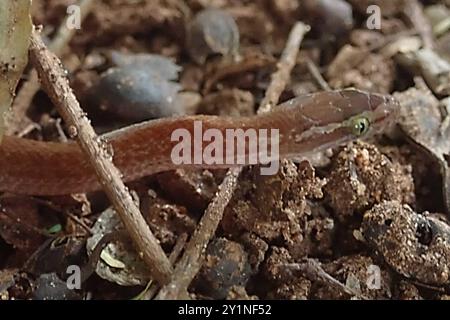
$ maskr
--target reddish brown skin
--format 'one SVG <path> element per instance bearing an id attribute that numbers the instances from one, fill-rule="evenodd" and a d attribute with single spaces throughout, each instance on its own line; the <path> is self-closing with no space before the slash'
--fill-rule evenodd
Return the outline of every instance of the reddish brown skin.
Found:
<path id="1" fill-rule="evenodd" d="M 171 142 L 171 134 L 175 129 L 185 128 L 192 133 L 193 121 L 201 120 L 205 131 L 209 128 L 216 128 L 223 131 L 228 128 L 280 129 L 280 158 L 288 157 L 316 151 L 355 139 L 348 127 L 341 127 L 331 132 L 323 133 L 320 128 L 329 124 L 340 124 L 352 117 L 364 114 L 370 119 L 372 132 L 380 132 L 392 119 L 398 104 L 390 97 L 370 94 L 355 90 L 346 90 L 333 92 L 323 92 L 295 98 L 277 107 L 271 112 L 251 117 L 237 118 L 206 116 L 196 116 L 160 119 L 129 127 L 104 136 L 114 151 L 114 162 L 121 172 L 126 182 L 159 172 L 179 168 L 173 164 L 170 155 L 177 142 Z M 21 194 L 47 196 L 89 192 L 98 190 L 100 186 L 93 170 L 78 145 L 74 142 L 66 143 L 42 142 L 14 137 L 4 137 L 0 150 L 0 191 Z M 310 135 L 307 141 L 295 141 L 296 136 L 314 128 L 319 128 Z M 184 165 L 214 169 L 220 167 L 218 165 Z"/>

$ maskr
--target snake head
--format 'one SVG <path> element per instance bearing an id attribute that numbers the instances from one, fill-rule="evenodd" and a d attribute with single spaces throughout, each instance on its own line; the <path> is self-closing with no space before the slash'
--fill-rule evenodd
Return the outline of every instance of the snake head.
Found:
<path id="1" fill-rule="evenodd" d="M 352 106 L 347 108 L 349 111 L 355 113 L 342 123 L 345 125 L 356 138 L 362 137 L 383 132 L 394 124 L 397 115 L 399 111 L 399 103 L 393 96 L 362 92 L 358 90 L 345 90 L 340 93 L 352 102 Z"/>
<path id="2" fill-rule="evenodd" d="M 359 138 L 365 138 L 376 133 L 380 133 L 393 123 L 399 108 L 399 104 L 392 96 L 369 93 L 353 89 L 320 92 L 297 97 L 286 102 L 279 107 L 282 114 L 289 114 L 288 119 L 282 115 L 284 125 L 291 122 L 293 128 L 287 136 L 288 140 L 288 154 L 301 154 L 320 151 L 338 146 Z"/>

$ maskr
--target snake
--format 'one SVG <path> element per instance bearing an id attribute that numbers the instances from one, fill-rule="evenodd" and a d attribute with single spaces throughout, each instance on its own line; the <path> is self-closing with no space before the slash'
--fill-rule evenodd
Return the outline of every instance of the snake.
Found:
<path id="1" fill-rule="evenodd" d="M 171 136 L 176 129 L 183 129 L 194 135 L 194 123 L 201 122 L 203 130 L 212 129 L 224 134 L 228 129 L 239 130 L 256 129 L 277 130 L 279 141 L 277 158 L 271 160 L 291 159 L 342 145 L 354 140 L 381 133 L 392 123 L 399 108 L 398 103 L 391 95 L 372 93 L 354 89 L 343 90 L 325 91 L 297 96 L 274 107 L 271 111 L 250 116 L 236 117 L 205 115 L 179 116 L 150 120 L 113 131 L 98 137 L 110 147 L 113 161 L 123 175 L 124 182 L 129 182 L 164 171 L 189 168 L 215 169 L 233 166 L 224 160 L 222 164 L 201 162 L 176 164 L 173 160 L 172 152 L 177 143 Z M 41 141 L 11 136 L 5 136 L 0 146 L 0 191 L 14 194 L 40 196 L 54 196 L 92 192 L 101 189 L 94 170 L 76 141 L 62 142 Z M 208 141 L 203 141 L 203 148 L 208 145 Z M 246 147 L 245 152 L 249 153 L 250 149 Z M 249 164 L 244 161 L 241 165 Z"/>

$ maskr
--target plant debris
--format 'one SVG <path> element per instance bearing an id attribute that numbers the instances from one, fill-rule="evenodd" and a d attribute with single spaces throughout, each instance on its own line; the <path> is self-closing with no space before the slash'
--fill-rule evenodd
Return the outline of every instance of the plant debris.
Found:
<path id="1" fill-rule="evenodd" d="M 0 52 L 0 142 L 7 125 L 7 118 L 6 117 L 15 95 L 16 87 L 28 62 L 28 49 L 32 27 L 30 14 L 31 0 L 21 0 L 17 1 L 3 1 L 0 5 L 0 46 L 2 49 Z"/>

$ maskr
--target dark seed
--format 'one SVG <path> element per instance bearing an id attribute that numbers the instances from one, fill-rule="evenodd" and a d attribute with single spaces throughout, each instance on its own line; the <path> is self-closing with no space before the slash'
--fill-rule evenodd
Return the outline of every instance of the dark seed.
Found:
<path id="1" fill-rule="evenodd" d="M 302 15 L 306 21 L 312 25 L 317 33 L 322 37 L 326 35 L 330 37 L 337 38 L 348 33 L 351 29 L 353 25 L 353 14 L 351 5 L 342 0 L 304 0 L 302 6 Z"/>
<path id="2" fill-rule="evenodd" d="M 89 106 L 88 113 L 93 111 L 101 116 L 111 117 L 125 123 L 133 123 L 156 118 L 167 117 L 183 113 L 183 109 L 177 95 L 181 85 L 170 80 L 176 80 L 180 68 L 168 59 L 158 55 L 136 55 L 131 57 L 120 54 L 114 54 L 113 61 L 119 66 L 111 68 L 103 74 L 97 84 L 92 87 L 89 93 Z"/>
<path id="3" fill-rule="evenodd" d="M 197 288 L 199 292 L 215 299 L 222 299 L 226 298 L 231 287 L 236 286 L 245 286 L 250 276 L 250 266 L 248 262 L 248 255 L 240 244 L 223 238 L 219 238 L 212 241 L 208 247 L 206 258 L 197 280 Z"/>
<path id="4" fill-rule="evenodd" d="M 223 10 L 215 9 L 205 9 L 197 14 L 187 27 L 187 35 L 186 44 L 188 52 L 193 60 L 199 64 L 203 64 L 210 55 L 219 54 L 225 56 L 233 56 L 237 54 L 239 49 L 239 32 L 238 27 L 232 16 Z"/>

